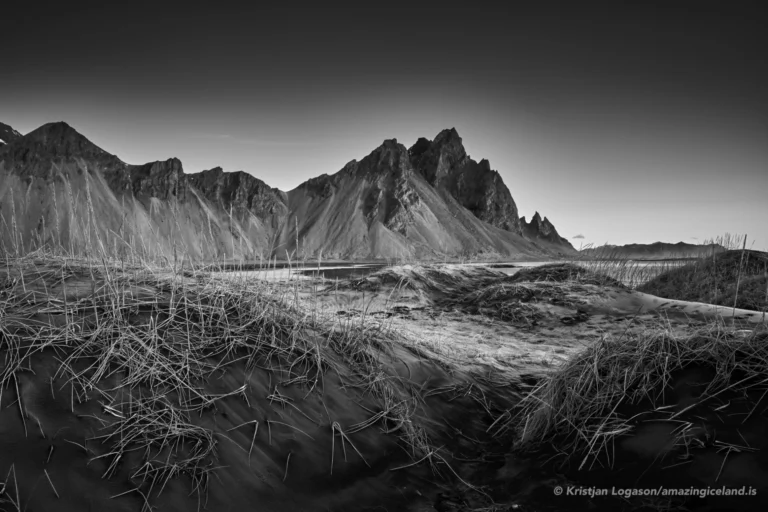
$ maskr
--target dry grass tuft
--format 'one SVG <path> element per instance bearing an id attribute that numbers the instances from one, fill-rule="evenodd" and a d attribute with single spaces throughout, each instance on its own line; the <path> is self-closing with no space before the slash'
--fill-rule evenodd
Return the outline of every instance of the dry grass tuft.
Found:
<path id="1" fill-rule="evenodd" d="M 553 264 L 522 270 L 511 276 L 504 275 L 501 279 L 490 279 L 478 281 L 442 301 L 444 305 L 457 308 L 469 314 L 478 314 L 525 326 L 534 326 L 545 315 L 537 305 L 548 304 L 571 308 L 577 308 L 585 303 L 581 296 L 599 293 L 595 286 L 600 282 L 614 286 L 623 287 L 621 284 L 610 278 L 594 274 L 573 264 Z"/>
<path id="2" fill-rule="evenodd" d="M 135 489 L 148 503 L 163 492 L 171 478 L 183 475 L 190 477 L 193 491 L 202 502 L 217 461 L 217 435 L 195 418 L 216 407 L 217 400 L 233 396 L 249 401 L 246 385 L 215 396 L 206 391 L 207 383 L 230 365 L 241 364 L 248 370 L 261 369 L 280 375 L 282 385 L 298 384 L 307 387 L 307 394 L 322 388 L 326 373 L 335 371 L 345 389 L 357 389 L 380 405 L 363 424 L 333 428 L 334 439 L 357 450 L 348 435 L 378 424 L 386 434 L 396 435 L 415 462 L 428 462 L 435 472 L 448 477 L 446 455 L 433 445 L 427 430 L 416 419 L 422 391 L 406 385 L 396 373 L 392 348 L 400 338 L 376 322 L 330 319 L 311 310 L 313 305 L 299 302 L 297 290 L 254 279 L 226 279 L 209 272 L 189 268 L 131 264 L 103 259 L 99 262 L 62 256 L 34 254 L 22 257 L 8 255 L 0 261 L 0 389 L 18 388 L 18 374 L 30 371 L 34 355 L 50 352 L 60 361 L 55 379 L 72 390 L 71 406 L 98 399 L 102 413 L 91 416 L 102 426 L 82 447 L 107 467 L 102 477 L 109 478 L 127 464 Z M 447 286 L 460 282 L 450 274 L 430 270 L 421 275 Z M 275 389 L 268 398 L 303 412 Z M 23 418 L 24 404 L 17 400 Z M 286 477 L 290 459 L 286 459 Z"/>
<path id="3" fill-rule="evenodd" d="M 596 269 L 586 268 L 584 266 L 571 263 L 556 263 L 523 269 L 508 278 L 507 281 L 512 283 L 531 282 L 542 282 L 561 283 L 565 282 L 596 285 L 597 286 L 610 286 L 626 288 L 620 281 Z"/>
<path id="4" fill-rule="evenodd" d="M 603 456 L 610 458 L 610 451 L 616 438 L 632 431 L 634 418 L 623 417 L 621 409 L 634 404 L 649 403 L 648 413 L 662 414 L 673 420 L 694 407 L 726 391 L 738 393 L 768 388 L 768 332 L 764 329 L 746 335 L 717 323 L 681 337 L 661 329 L 623 337 L 613 340 L 605 338 L 585 349 L 546 377 L 517 407 L 515 412 L 499 419 L 492 430 L 496 436 L 509 431 L 515 432 L 518 438 L 516 449 L 525 451 L 549 445 L 554 446 L 570 460 L 576 458 L 579 469 Z M 715 376 L 697 402 L 678 412 L 667 409 L 662 399 L 669 386 L 672 372 L 690 367 L 707 367 L 713 369 Z"/>
<path id="5" fill-rule="evenodd" d="M 386 267 L 362 278 L 347 281 L 339 285 L 340 289 L 345 288 L 360 290 L 379 290 L 383 285 L 391 284 L 402 289 L 431 291 L 448 294 L 455 294 L 468 291 L 465 286 L 467 282 L 476 283 L 478 279 L 488 281 L 503 279 L 507 274 L 481 266 L 473 266 L 453 264 L 439 265 L 415 264 L 417 265 L 409 265 Z"/>

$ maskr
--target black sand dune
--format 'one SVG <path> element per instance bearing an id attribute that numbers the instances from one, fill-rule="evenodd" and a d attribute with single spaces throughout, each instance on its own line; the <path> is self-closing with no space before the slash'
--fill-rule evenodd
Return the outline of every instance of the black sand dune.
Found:
<path id="1" fill-rule="evenodd" d="M 0 501 L 7 510 L 248 510 L 283 511 L 306 510 L 420 510 L 464 494 L 479 507 L 491 498 L 465 480 L 479 471 L 491 472 L 506 451 L 504 442 L 473 443 L 493 422 L 494 412 L 510 406 L 514 392 L 497 390 L 493 380 L 481 379 L 402 344 L 394 334 L 357 321 L 312 321 L 273 290 L 198 277 L 189 278 L 132 267 L 102 269 L 64 260 L 46 262 L 27 260 L 5 263 L 0 274 L 2 310 L 0 321 L 0 470 L 3 486 Z"/>

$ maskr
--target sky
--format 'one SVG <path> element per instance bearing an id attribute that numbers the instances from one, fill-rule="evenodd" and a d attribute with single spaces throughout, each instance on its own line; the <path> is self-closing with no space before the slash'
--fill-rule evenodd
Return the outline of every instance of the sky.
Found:
<path id="1" fill-rule="evenodd" d="M 179 157 L 188 173 L 220 166 L 226 171 L 243 170 L 282 190 L 291 190 L 310 177 L 339 171 L 349 160 L 360 159 L 391 137 L 409 147 L 420 137 L 434 138 L 441 129 L 455 127 L 473 159 L 486 158 L 508 186 L 521 214 L 529 218 L 538 210 L 575 246 L 663 242 L 699 243 L 727 233 L 748 234 L 748 247 L 768 251 L 768 72 L 766 19 L 755 2 L 701 0 L 697 2 L 576 3 L 534 2 L 495 6 L 480 2 L 330 3 L 308 7 L 236 7 L 225 2 L 188 3 L 183 10 L 138 2 L 62 2 L 48 9 L 31 9 L 22 2 L 3 10 L 0 71 L 0 119 L 24 134 L 50 121 L 66 121 L 102 148 L 133 164 Z"/>

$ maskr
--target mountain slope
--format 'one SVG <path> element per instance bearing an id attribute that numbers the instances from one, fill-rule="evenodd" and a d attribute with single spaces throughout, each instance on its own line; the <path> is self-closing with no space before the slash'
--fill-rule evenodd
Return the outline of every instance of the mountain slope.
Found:
<path id="1" fill-rule="evenodd" d="M 26 251 L 45 244 L 58 244 L 70 249 L 104 246 L 108 249 L 131 248 L 152 255 L 172 256 L 175 250 L 197 258 L 210 258 L 226 254 L 256 258 L 259 250 L 263 251 L 272 232 L 271 214 L 265 211 L 262 203 L 271 199 L 278 214 L 285 211 L 284 199 L 280 193 L 252 176 L 242 173 L 225 174 L 219 169 L 186 175 L 178 159 L 131 166 L 93 144 L 66 123 L 50 123 L 0 149 L 0 241 L 13 250 Z"/>
<path id="2" fill-rule="evenodd" d="M 448 201 L 412 166 L 408 150 L 394 139 L 387 141 L 359 162 L 353 160 L 333 176 L 322 176 L 308 181 L 288 193 L 290 214 L 299 220 L 299 248 L 313 254 L 321 252 L 331 257 L 368 257 L 381 258 L 402 256 L 431 257 L 447 254 L 528 255 L 539 253 L 539 249 L 521 236 L 483 222 L 452 198 Z M 281 241 L 292 249 L 296 244 L 289 238 L 297 233 L 290 224 Z"/>
<path id="3" fill-rule="evenodd" d="M 469 256 L 476 255 L 515 257 L 565 254 L 574 250 L 563 239 L 525 238 L 513 199 L 497 173 L 484 160 L 478 164 L 467 157 L 456 130 L 445 130 L 432 142 L 427 141 L 423 151 L 410 150 L 390 139 L 359 162 L 353 160 L 333 176 L 321 175 L 285 193 L 244 172 L 227 173 L 218 168 L 186 175 L 178 158 L 132 166 L 95 145 L 66 123 L 50 123 L 0 148 L 0 242 L 8 249 L 21 252 L 50 243 L 73 249 L 102 246 L 116 252 L 129 249 L 170 257 L 183 253 L 196 258 L 233 257 L 238 258 L 301 257 L 360 258 Z"/>

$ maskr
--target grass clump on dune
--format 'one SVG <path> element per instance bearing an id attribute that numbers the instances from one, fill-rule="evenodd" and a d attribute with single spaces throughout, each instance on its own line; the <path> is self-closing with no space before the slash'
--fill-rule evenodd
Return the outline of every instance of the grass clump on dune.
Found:
<path id="1" fill-rule="evenodd" d="M 578 303 L 567 296 L 568 284 L 562 283 L 508 283 L 500 282 L 486 285 L 468 293 L 456 295 L 442 302 L 446 305 L 458 308 L 470 314 L 478 314 L 514 323 L 519 325 L 534 326 L 545 315 L 535 304 L 542 302 L 572 307 Z"/>
<path id="2" fill-rule="evenodd" d="M 493 284 L 452 300 L 452 304 L 471 314 L 479 314 L 518 324 L 533 326 L 542 316 L 541 312 L 533 305 L 527 302 L 535 300 L 535 292 L 530 288 L 523 285 Z"/>
<path id="3" fill-rule="evenodd" d="M 386 267 L 362 278 L 350 280 L 339 284 L 339 290 L 343 287 L 359 290 L 379 290 L 383 285 L 392 284 L 403 289 L 433 291 L 444 293 L 460 293 L 466 291 L 464 284 L 468 281 L 475 282 L 479 279 L 486 280 L 498 280 L 505 277 L 505 273 L 480 266 L 456 265 L 407 265 Z"/>
<path id="4" fill-rule="evenodd" d="M 556 263 L 523 269 L 508 278 L 507 281 L 512 283 L 529 282 L 554 282 L 558 283 L 567 282 L 571 282 L 601 286 L 605 285 L 625 288 L 625 286 L 618 280 L 606 275 L 572 263 Z"/>
<path id="5" fill-rule="evenodd" d="M 534 326 L 545 316 L 539 305 L 547 304 L 569 308 L 577 308 L 585 303 L 581 296 L 599 293 L 598 286 L 605 285 L 624 287 L 617 280 L 603 276 L 569 263 L 559 263 L 524 269 L 510 276 L 505 275 L 500 279 L 480 281 L 443 301 L 447 305 L 458 308 L 470 314 L 478 314 L 511 322 L 519 325 Z"/>
<path id="6" fill-rule="evenodd" d="M 518 405 L 514 414 L 509 411 L 496 422 L 495 434 L 513 430 L 518 437 L 517 450 L 526 451 L 555 446 L 566 462 L 583 469 L 597 463 L 610 466 L 616 440 L 635 431 L 638 421 L 652 418 L 659 421 L 678 422 L 679 445 L 691 444 L 690 437 L 686 438 L 693 420 L 686 415 L 697 407 L 712 405 L 712 400 L 726 392 L 738 395 L 768 390 L 768 330 L 752 331 L 747 335 L 715 324 L 706 329 L 683 336 L 677 337 L 664 330 L 650 331 L 613 340 L 605 338 L 582 351 L 549 375 L 527 396 Z M 674 375 L 689 368 L 708 368 L 713 376 L 696 400 L 685 407 L 669 405 Z"/>
<path id="7" fill-rule="evenodd" d="M 762 311 L 768 308 L 768 253 L 750 250 L 732 250 L 698 260 L 685 266 L 665 272 L 639 287 L 639 291 L 670 299 L 701 302 L 724 306 L 757 311 Z"/>

